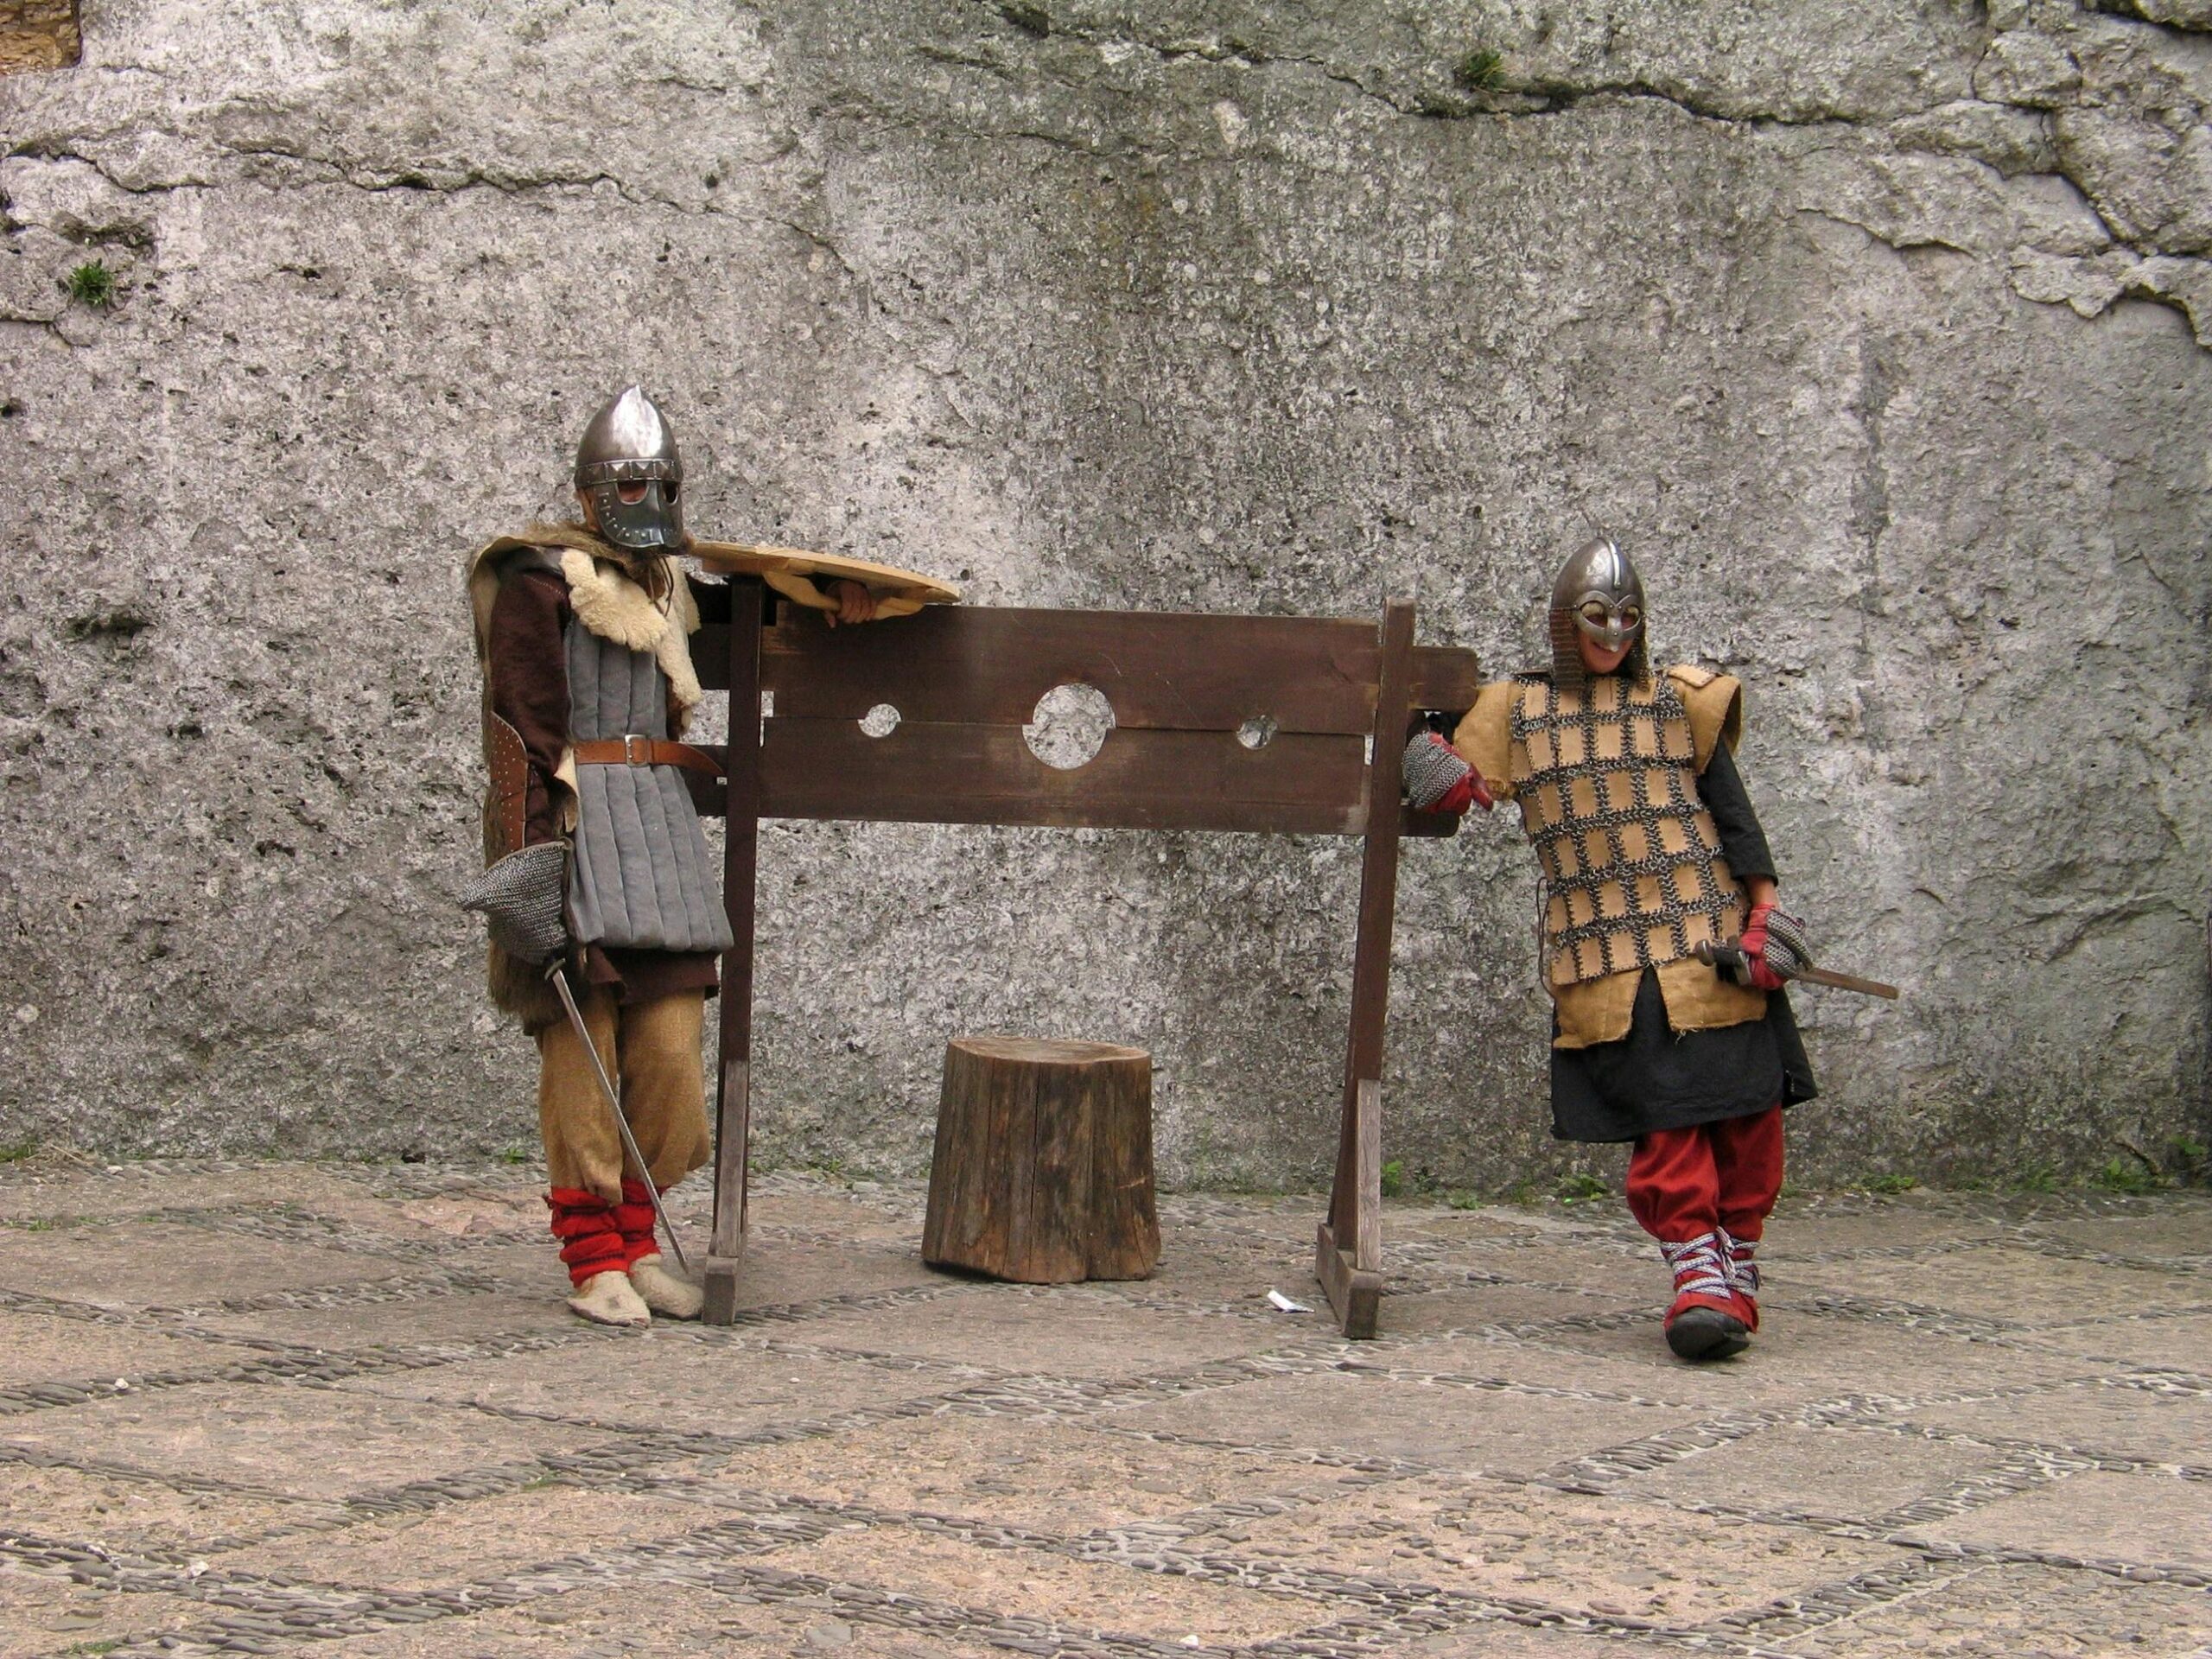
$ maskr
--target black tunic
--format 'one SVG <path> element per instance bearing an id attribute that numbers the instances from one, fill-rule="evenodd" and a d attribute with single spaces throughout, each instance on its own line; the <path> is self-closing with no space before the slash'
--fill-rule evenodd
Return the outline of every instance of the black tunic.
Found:
<path id="1" fill-rule="evenodd" d="M 1639 983 L 1628 1034 L 1614 1042 L 1550 1052 L 1554 1136 L 1580 1141 L 1625 1141 L 1649 1132 L 1733 1118 L 1814 1098 L 1817 1091 L 1786 992 L 1770 993 L 1764 1018 L 1722 1027 L 1677 1033 L 1669 1028 L 1656 973 L 1646 968 Z M 1726 741 L 1717 742 L 1697 787 L 1719 832 L 1723 855 L 1738 878 L 1775 875 L 1772 857 Z"/>

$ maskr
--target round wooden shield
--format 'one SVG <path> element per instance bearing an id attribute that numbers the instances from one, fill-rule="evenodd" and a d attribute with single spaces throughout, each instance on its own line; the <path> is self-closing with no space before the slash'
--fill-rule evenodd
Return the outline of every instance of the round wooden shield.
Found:
<path id="1" fill-rule="evenodd" d="M 836 603 L 823 590 L 839 579 L 860 582 L 877 596 L 879 617 L 910 613 L 925 605 L 958 603 L 959 591 L 950 585 L 919 573 L 843 556 L 759 544 L 695 540 L 687 550 L 711 571 L 758 575 L 784 595 L 815 609 L 834 610 Z"/>

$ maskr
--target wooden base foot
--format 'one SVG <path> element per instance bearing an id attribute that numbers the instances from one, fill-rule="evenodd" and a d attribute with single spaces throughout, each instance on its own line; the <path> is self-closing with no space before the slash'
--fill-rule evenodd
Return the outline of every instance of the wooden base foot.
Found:
<path id="1" fill-rule="evenodd" d="M 733 1324 L 737 1312 L 739 1257 L 709 1255 L 702 1277 L 704 1301 L 701 1317 L 704 1325 L 725 1326 Z"/>
<path id="2" fill-rule="evenodd" d="M 1347 1339 L 1372 1339 L 1376 1336 L 1379 1304 L 1383 1282 L 1381 1274 L 1352 1267 L 1351 1256 L 1338 1248 L 1332 1227 L 1325 1220 L 1317 1230 L 1315 1271 Z"/>

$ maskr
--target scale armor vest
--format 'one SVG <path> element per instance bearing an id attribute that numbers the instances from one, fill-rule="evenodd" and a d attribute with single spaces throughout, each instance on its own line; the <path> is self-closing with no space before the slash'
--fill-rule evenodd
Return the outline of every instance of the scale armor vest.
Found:
<path id="1" fill-rule="evenodd" d="M 1557 688 L 1540 676 L 1520 682 L 1510 722 L 1510 777 L 1546 881 L 1542 926 L 1548 982 L 1560 987 L 1689 957 L 1701 942 L 1730 940 L 1741 933 L 1747 902 L 1720 853 L 1718 830 L 1697 794 L 1693 733 L 1681 697 L 1664 677 L 1640 681 L 1609 674 L 1577 690 Z"/>
<path id="2" fill-rule="evenodd" d="M 613 948 L 719 952 L 731 948 L 733 938 L 690 792 L 677 768 L 665 766 L 589 765 L 575 768 L 578 810 L 569 883 L 569 916 L 576 941 Z M 579 743 L 626 736 L 668 737 L 668 679 L 652 654 L 607 640 L 572 620 L 565 636 L 571 742 Z"/>

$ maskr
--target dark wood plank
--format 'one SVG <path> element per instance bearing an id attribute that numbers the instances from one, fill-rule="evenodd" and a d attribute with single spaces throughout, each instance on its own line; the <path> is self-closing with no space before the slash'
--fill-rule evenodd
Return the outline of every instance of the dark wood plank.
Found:
<path id="1" fill-rule="evenodd" d="M 1357 1233 L 1352 1241 L 1351 1258 L 1355 1268 L 1379 1272 L 1382 1262 L 1380 1222 L 1381 1199 L 1381 1095 L 1379 1080 L 1364 1077 L 1357 1081 L 1356 1094 L 1356 1176 L 1359 1198 Z"/>
<path id="2" fill-rule="evenodd" d="M 1382 632 L 1381 669 L 1368 787 L 1372 799 L 1388 805 L 1370 814 L 1363 852 L 1338 1155 L 1328 1217 L 1335 1238 L 1349 1245 L 1359 1238 L 1367 1198 L 1360 1179 L 1360 1092 L 1363 1081 L 1379 1083 L 1382 1071 L 1398 859 L 1400 760 L 1411 688 L 1410 666 L 1415 607 L 1408 601 L 1393 600 L 1386 608 Z"/>
<path id="3" fill-rule="evenodd" d="M 739 579 L 731 582 L 733 621 L 728 633 L 727 679 L 731 693 L 730 741 L 727 756 L 727 823 L 724 867 L 724 902 L 735 942 L 723 956 L 718 1008 L 721 1061 L 717 1082 L 715 1193 L 709 1280 L 710 1316 L 719 1312 L 722 1323 L 734 1315 L 735 1267 L 728 1265 L 741 1255 L 745 1233 L 749 1144 L 751 1032 L 753 1008 L 760 790 L 758 758 L 759 661 L 763 587 L 758 580 Z"/>
<path id="4" fill-rule="evenodd" d="M 1475 652 L 1465 647 L 1414 646 L 1412 652 L 1410 702 L 1414 709 L 1461 711 L 1471 708 L 1483 681 Z"/>
<path id="5" fill-rule="evenodd" d="M 1376 644 L 1370 625 L 1339 619 L 939 607 L 887 623 L 831 629 L 812 613 L 794 611 L 764 639 L 763 683 L 775 694 L 775 716 L 855 720 L 884 702 L 916 722 L 1023 724 L 1032 720 L 1039 697 L 1060 683 L 1087 683 L 1105 696 L 1122 729 L 1232 731 L 1249 718 L 1270 717 L 1282 733 L 1364 734 L 1371 726 Z"/>
<path id="6" fill-rule="evenodd" d="M 1404 837 L 1450 838 L 1458 836 L 1465 821 L 1461 817 L 1441 813 L 1423 813 L 1407 806 L 1402 812 L 1401 834 Z M 681 774 L 689 788 L 696 810 L 704 817 L 721 817 L 725 812 L 726 786 L 721 779 L 688 771 Z M 1305 833 L 1363 833 L 1358 828 L 1348 827 L 1341 830 L 1300 826 Z M 725 745 L 698 745 L 721 764 Z M 940 817 L 936 822 L 969 822 Z M 1093 824 L 1083 827 L 1109 827 Z"/>
<path id="7" fill-rule="evenodd" d="M 716 1175 L 709 1249 L 711 1255 L 736 1258 L 744 1248 L 749 1165 L 749 1132 L 751 1067 L 748 1058 L 724 1058 L 717 1078 Z M 731 1150 L 727 1159 L 721 1154 L 726 1144 Z"/>
<path id="8" fill-rule="evenodd" d="M 1357 834 L 1364 827 L 1363 746 L 1358 738 L 1281 734 L 1256 751 L 1221 733 L 1114 730 L 1090 764 L 1068 772 L 1049 767 L 1030 753 L 1018 727 L 903 721 L 887 737 L 870 738 L 854 721 L 785 718 L 769 720 L 760 761 L 762 817 L 788 818 Z"/>

